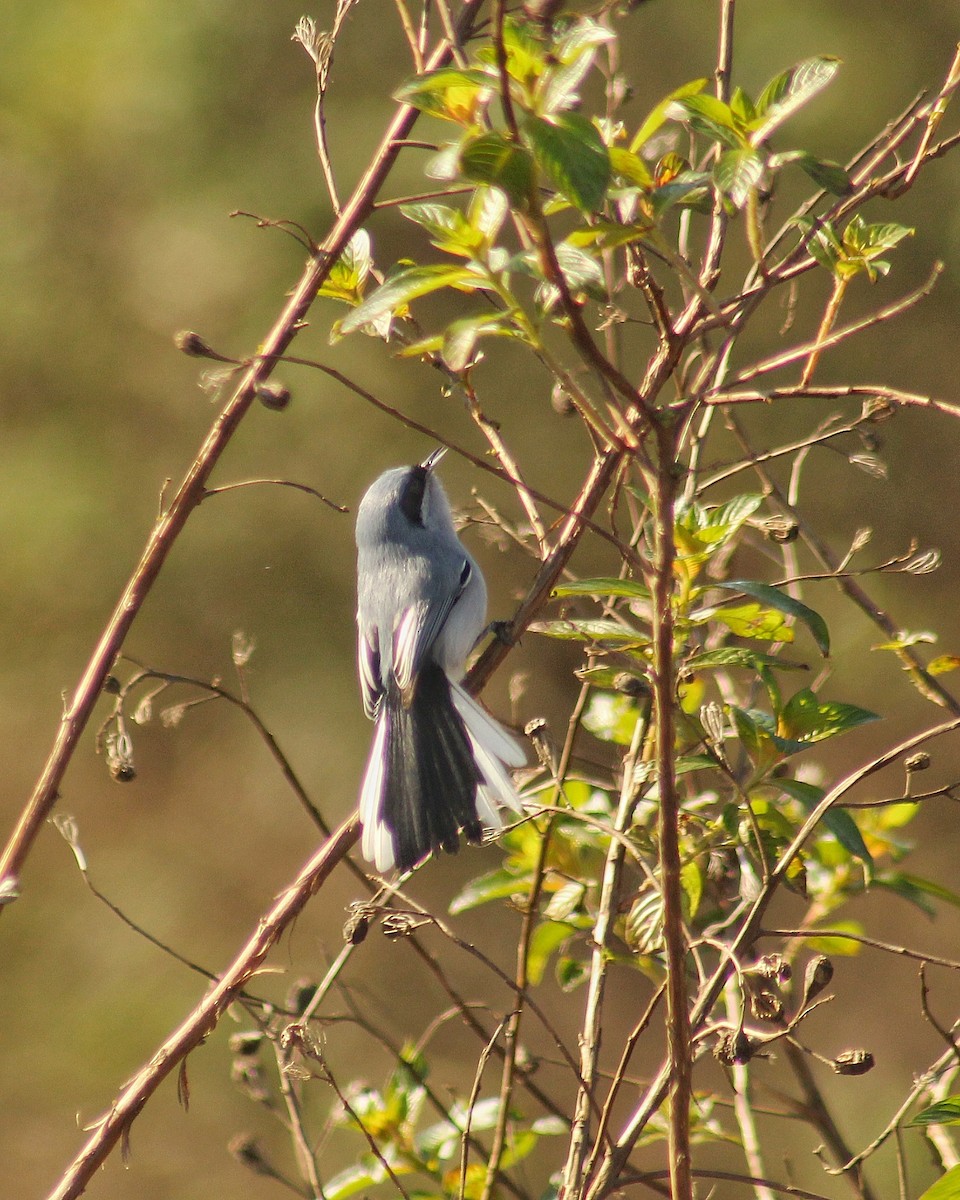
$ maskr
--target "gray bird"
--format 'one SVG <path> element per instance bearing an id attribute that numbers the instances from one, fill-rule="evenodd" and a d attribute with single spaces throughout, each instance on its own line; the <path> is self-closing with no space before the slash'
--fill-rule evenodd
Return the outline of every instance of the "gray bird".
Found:
<path id="1" fill-rule="evenodd" d="M 359 507 L 356 529 L 358 553 L 358 665 L 365 712 L 377 724 L 361 791 L 362 854 L 382 872 L 393 866 L 404 872 L 438 849 L 456 853 L 461 829 L 469 842 L 480 842 L 484 828 L 502 828 L 498 805 L 523 811 L 508 769 L 525 764 L 521 746 L 461 686 L 467 657 L 486 626 L 486 586 L 478 566 L 457 536 L 448 500 L 434 469 L 444 452 L 441 448 L 418 465 L 388 470 L 370 486 Z"/>

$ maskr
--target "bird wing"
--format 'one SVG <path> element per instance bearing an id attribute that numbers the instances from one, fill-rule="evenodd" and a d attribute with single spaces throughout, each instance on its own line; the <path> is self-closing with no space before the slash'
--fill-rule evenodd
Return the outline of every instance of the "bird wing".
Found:
<path id="1" fill-rule="evenodd" d="M 376 629 L 371 629 L 369 637 L 362 632 L 358 635 L 358 662 L 362 697 L 365 714 L 372 720 L 376 717 L 383 692 L 383 685 L 381 679 L 381 666 L 378 637 Z"/>
<path id="2" fill-rule="evenodd" d="M 445 596 L 428 603 L 423 599 L 411 605 L 403 611 L 395 629 L 393 643 L 392 674 L 403 696 L 408 695 L 426 657 L 470 580 L 472 568 L 468 559 L 463 557 L 456 586 Z"/>

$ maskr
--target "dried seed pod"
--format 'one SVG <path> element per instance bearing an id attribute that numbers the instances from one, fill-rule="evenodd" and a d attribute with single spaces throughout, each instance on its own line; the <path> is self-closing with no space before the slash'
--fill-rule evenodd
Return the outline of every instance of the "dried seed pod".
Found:
<path id="1" fill-rule="evenodd" d="M 351 906 L 351 911 L 343 928 L 344 941 L 352 945 L 359 945 L 364 941 L 369 930 L 370 916 L 368 906 L 357 904 Z"/>
<path id="2" fill-rule="evenodd" d="M 719 1036 L 713 1051 L 715 1058 L 725 1066 L 744 1065 L 753 1058 L 754 1048 L 749 1038 L 742 1029 L 726 1031 Z"/>
<path id="3" fill-rule="evenodd" d="M 749 997 L 751 1013 L 758 1020 L 766 1022 L 781 1022 L 784 1014 L 784 1006 L 782 1001 L 776 993 L 766 988 L 762 988 L 751 992 Z"/>
<path id="4" fill-rule="evenodd" d="M 382 922 L 382 929 L 384 936 L 393 939 L 408 936 L 415 930 L 417 922 L 410 914 L 402 913 L 393 913 L 384 918 Z"/>
<path id="5" fill-rule="evenodd" d="M 231 1034 L 228 1044 L 230 1051 L 235 1055 L 243 1057 L 252 1057 L 258 1054 L 264 1038 L 263 1033 L 257 1030 L 253 1030 Z"/>
<path id="6" fill-rule="evenodd" d="M 228 1144 L 228 1151 L 233 1158 L 242 1165 L 259 1174 L 273 1177 L 275 1173 L 273 1169 L 264 1157 L 253 1134 L 243 1133 L 232 1138 Z"/>
<path id="7" fill-rule="evenodd" d="M 913 773 L 927 770 L 931 765 L 931 756 L 927 753 L 922 751 L 909 756 L 904 763 L 905 768 L 908 773 Z"/>
<path id="8" fill-rule="evenodd" d="M 833 1059 L 833 1069 L 838 1075 L 855 1076 L 865 1074 L 875 1066 L 875 1059 L 871 1052 L 861 1049 L 842 1052 Z"/>
<path id="9" fill-rule="evenodd" d="M 782 984 L 788 982 L 792 976 L 792 967 L 779 952 L 762 956 L 753 966 L 750 973 L 755 973 L 761 977 Z"/>
<path id="10" fill-rule="evenodd" d="M 177 350 L 188 356 L 195 357 L 216 357 L 212 349 L 202 336 L 194 331 L 185 330 L 177 332 L 174 336 L 174 344 Z"/>
<path id="11" fill-rule="evenodd" d="M 833 978 L 834 970 L 832 963 L 826 956 L 819 955 L 809 961 L 806 966 L 804 978 L 803 1003 L 807 1004 L 828 986 Z"/>
<path id="12" fill-rule="evenodd" d="M 762 526 L 763 532 L 768 539 L 778 544 L 788 544 L 796 540 L 799 535 L 799 526 L 797 522 L 787 517 L 778 516 L 768 519 Z"/>
<path id="13" fill-rule="evenodd" d="M 287 993 L 285 1007 L 299 1016 L 307 1009 L 317 991 L 317 985 L 309 979 L 298 979 L 291 986 Z"/>

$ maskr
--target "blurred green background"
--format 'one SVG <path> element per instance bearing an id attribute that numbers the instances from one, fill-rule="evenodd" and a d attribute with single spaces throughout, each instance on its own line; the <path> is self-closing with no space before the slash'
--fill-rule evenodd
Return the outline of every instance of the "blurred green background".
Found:
<path id="1" fill-rule="evenodd" d="M 311 63 L 290 38 L 302 4 L 53 0 L 45 6 L 6 4 L 0 41 L 0 702 L 3 728 L 0 815 L 3 836 L 14 825 L 56 732 L 62 706 L 147 538 L 165 480 L 180 481 L 217 409 L 198 384 L 198 364 L 173 350 L 173 331 L 194 328 L 225 354 L 252 353 L 300 272 L 304 255 L 292 240 L 226 214 L 235 209 L 299 221 L 318 236 L 330 220 L 312 135 L 314 84 Z M 291 489 L 256 487 L 211 498 L 192 516 L 125 647 L 141 663 L 232 685 L 231 636 L 240 629 L 257 643 L 249 674 L 254 703 L 331 823 L 352 809 L 369 733 L 354 685 L 352 520 Z M 135 936 L 86 890 L 67 846 L 51 827 L 40 836 L 23 877 L 23 895 L 0 923 L 0 1191 L 11 1198 L 45 1195 L 111 1097 L 203 993 L 203 982 Z M 313 849 L 317 838 L 251 728 L 227 706 L 206 704 L 169 730 L 156 721 L 133 731 L 138 780 L 123 787 L 111 781 L 89 730 L 64 782 L 60 810 L 75 815 L 95 883 L 134 920 L 212 970 L 227 963 L 261 912 Z M 809 53 L 839 54 L 845 64 L 838 81 L 790 126 L 791 141 L 843 161 L 948 67 L 960 29 L 954 7 L 932 0 L 880 5 L 862 0 L 745 0 L 738 6 L 736 80 L 751 90 Z M 864 523 L 876 530 L 870 561 L 905 549 L 912 535 L 945 553 L 939 574 L 875 580 L 872 590 L 904 626 L 938 630 L 943 651 L 959 652 L 955 420 L 909 411 L 881 429 L 891 479 L 884 484 L 821 452 L 805 494 L 810 518 L 838 551 Z M 851 314 L 918 284 L 938 257 L 948 269 L 929 302 L 825 358 L 820 379 L 884 382 L 953 399 L 960 358 L 956 329 L 960 156 L 935 164 L 895 209 L 878 203 L 868 215 L 917 225 L 917 236 L 897 252 L 892 280 L 851 300 Z M 89 1191 L 100 1200 L 278 1196 L 276 1185 L 243 1173 L 224 1149 L 233 1133 L 252 1128 L 283 1156 L 284 1135 L 229 1083 L 228 1022 L 190 1062 L 192 1105 L 185 1115 L 168 1083 L 135 1124 L 128 1166 L 113 1158 Z M 422 456 L 425 443 L 316 374 L 286 369 L 295 402 L 282 414 L 253 410 L 218 469 L 215 484 L 260 476 L 298 479 L 351 508 L 380 469 Z M 838 964 L 837 1002 L 816 1028 L 834 1050 L 866 1044 L 881 1062 L 870 1083 L 837 1095 L 854 1144 L 873 1135 L 939 1044 L 919 1018 L 914 967 L 846 959 Z M 381 136 L 393 89 L 410 72 L 392 3 L 362 0 L 338 44 L 326 109 L 332 160 L 345 195 Z M 549 382 L 516 352 L 493 353 L 480 375 L 483 399 L 535 484 L 566 499 L 574 492 L 582 447 L 578 434 L 549 408 Z M 715 6 L 698 0 L 651 0 L 625 22 L 624 67 L 637 92 L 626 113 L 636 122 L 670 88 L 713 69 Z M 321 300 L 295 351 L 336 365 L 380 396 L 483 452 L 466 414 L 427 367 L 397 361 L 382 345 L 358 336 L 329 348 L 328 323 L 342 310 Z M 866 653 L 877 633 L 822 592 L 814 596 L 835 622 L 834 696 L 880 710 L 887 721 L 843 744 L 838 762 L 854 762 L 932 719 L 889 657 Z M 403 946 L 370 939 L 351 978 L 370 1011 L 400 1038 L 425 1028 L 425 978 Z M 345 904 L 360 896 L 345 874 L 315 901 L 272 960 L 284 977 L 263 982 L 263 992 L 283 996 L 290 976 L 319 974 L 339 946 Z M 514 671 L 529 675 L 515 718 L 562 717 L 571 697 L 573 659 L 527 640 L 489 691 L 494 707 L 508 714 L 507 684 Z M 902 904 L 872 899 L 861 914 L 885 932 L 951 954 L 960 930 L 951 913 L 923 925 Z M 923 843 L 913 867 L 959 885 L 952 808 L 934 805 L 914 826 Z M 505 615 L 533 567 L 516 551 L 479 543 L 495 615 Z M 380 1078 L 387 1061 L 348 1025 L 327 1033 L 340 1078 Z M 825 417 L 809 406 L 750 415 L 758 440 L 771 445 Z M 415 890 L 442 908 L 479 859 L 433 866 Z M 512 496 L 451 459 L 443 469 L 453 499 L 465 503 L 473 486 L 512 514 Z M 436 1044 L 453 1080 L 470 1079 L 479 1047 L 450 1030 Z M 410 227 L 390 211 L 371 226 L 381 266 L 403 254 Z M 475 918 L 460 926 L 509 965 L 515 928 Z M 392 195 L 418 190 L 423 157 L 411 151 L 391 181 Z M 750 350 L 774 350 L 782 314 L 770 313 L 751 336 Z M 960 988 L 940 975 L 934 1001 L 943 1020 L 952 1020 Z M 454 970 L 463 991 L 483 990 L 477 966 L 465 959 Z M 953 778 L 960 755 L 943 747 L 932 775 Z M 328 1174 L 358 1146 L 333 1140 Z M 308 11 L 323 28 L 333 18 L 330 2 Z M 313 1115 L 333 1102 L 315 1087 Z M 565 1028 L 575 1046 L 576 1002 Z"/>

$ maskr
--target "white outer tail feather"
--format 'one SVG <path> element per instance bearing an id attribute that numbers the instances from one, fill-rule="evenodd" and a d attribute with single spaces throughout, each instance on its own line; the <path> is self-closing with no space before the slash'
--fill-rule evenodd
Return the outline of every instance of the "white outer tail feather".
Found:
<path id="1" fill-rule="evenodd" d="M 496 831 L 504 826 L 497 804 L 522 814 L 522 804 L 507 768 L 525 766 L 526 756 L 521 745 L 457 683 L 451 680 L 450 685 L 453 702 L 463 721 L 472 746 L 475 760 L 483 781 L 477 788 L 476 801 L 478 819 L 485 828 Z M 381 711 L 376 727 L 360 796 L 359 812 L 362 829 L 361 853 L 382 873 L 396 865 L 391 832 L 381 818 L 383 791 L 386 778 L 384 756 L 386 737 L 386 713 Z"/>

